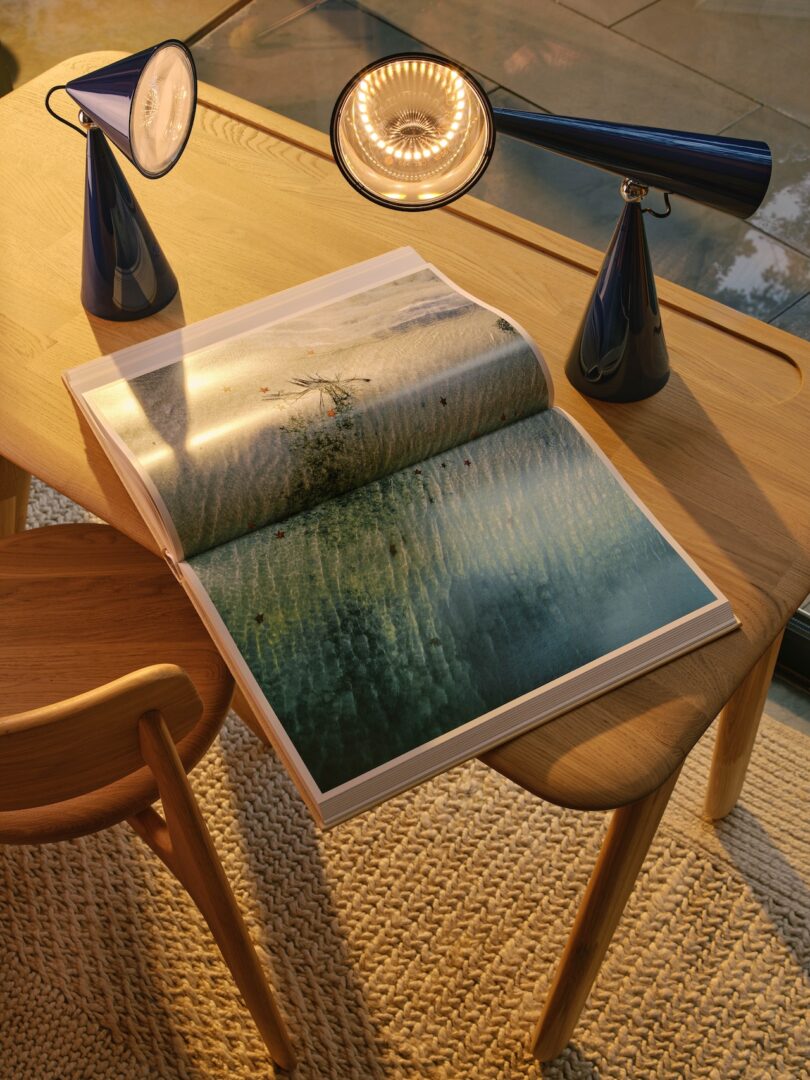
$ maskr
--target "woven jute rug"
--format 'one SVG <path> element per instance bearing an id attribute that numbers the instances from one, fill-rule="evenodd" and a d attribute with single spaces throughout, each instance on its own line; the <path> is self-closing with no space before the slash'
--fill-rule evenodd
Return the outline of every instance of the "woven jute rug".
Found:
<path id="1" fill-rule="evenodd" d="M 798 1078 L 810 1075 L 810 798 L 810 738 L 765 717 L 740 805 L 716 828 L 702 823 L 699 815 L 711 747 L 709 734 L 689 759 L 573 1040 L 559 1060 L 542 1068 L 527 1055 L 526 1042 L 597 853 L 607 816 L 562 810 L 534 798 L 474 761 L 325 834 L 318 831 L 273 753 L 232 716 L 192 779 L 230 880 L 264 957 L 300 1057 L 300 1080 L 392 1077 L 449 1080 L 520 1078 Z M 272 1078 L 274 1069 L 200 916 L 181 887 L 125 825 L 58 846 L 0 848 L 0 1079 L 5 1080 L 119 1078 Z M 74 518 L 80 513 L 38 486 L 30 524 Z"/>

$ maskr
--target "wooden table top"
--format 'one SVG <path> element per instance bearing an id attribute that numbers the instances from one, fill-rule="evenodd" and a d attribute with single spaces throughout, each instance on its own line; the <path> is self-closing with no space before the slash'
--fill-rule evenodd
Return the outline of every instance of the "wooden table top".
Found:
<path id="1" fill-rule="evenodd" d="M 64 369 L 408 243 L 465 289 L 515 317 L 540 344 L 554 377 L 558 403 L 582 423 L 649 507 L 731 600 L 743 628 L 491 752 L 483 759 L 537 794 L 570 807 L 615 807 L 646 795 L 670 775 L 810 589 L 810 469 L 806 458 L 810 423 L 810 344 L 666 281 L 658 284 L 673 371 L 668 386 L 652 399 L 628 405 L 602 404 L 579 396 L 565 380 L 563 365 L 602 254 L 470 197 L 430 214 L 398 214 L 373 205 L 350 189 L 333 164 L 325 135 L 202 83 L 194 130 L 181 163 L 157 184 L 147 181 L 125 162 L 123 168 L 180 281 L 180 295 L 160 314 L 135 323 L 111 323 L 86 315 L 79 301 L 85 148 L 76 134 L 49 118 L 42 103 L 46 89 L 111 61 L 122 54 L 105 52 L 73 57 L 0 100 L 2 198 L 0 207 L 0 456 L 6 456 L 154 551 L 155 543 L 92 433 L 79 418 L 60 378 Z M 73 104 L 54 100 L 67 116 Z"/>

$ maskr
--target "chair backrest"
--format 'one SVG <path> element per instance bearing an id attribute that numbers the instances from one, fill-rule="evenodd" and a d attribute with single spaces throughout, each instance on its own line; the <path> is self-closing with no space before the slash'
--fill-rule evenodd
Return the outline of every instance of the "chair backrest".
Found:
<path id="1" fill-rule="evenodd" d="M 188 675 L 179 666 L 166 664 L 146 667 L 84 694 L 41 708 L 0 719 L 0 812 L 36 808 L 84 795 L 123 778 L 145 767 L 139 737 L 139 718 L 148 711 L 160 712 L 176 744 L 196 726 L 204 707 Z"/>

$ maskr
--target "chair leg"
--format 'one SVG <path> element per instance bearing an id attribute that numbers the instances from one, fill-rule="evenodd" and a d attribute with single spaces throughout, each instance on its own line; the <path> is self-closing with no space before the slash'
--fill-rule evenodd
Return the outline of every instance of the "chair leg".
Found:
<path id="1" fill-rule="evenodd" d="M 130 824 L 177 876 L 203 914 L 251 1014 L 275 1062 L 284 1069 L 291 1069 L 295 1060 L 290 1041 L 258 957 L 193 794 L 175 746 L 160 714 L 152 711 L 140 719 L 140 738 L 144 758 L 156 777 L 166 820 L 150 809 L 130 819 Z"/>
<path id="2" fill-rule="evenodd" d="M 0 457 L 0 539 L 24 530 L 27 513 L 30 475 L 7 459 Z"/>
<path id="3" fill-rule="evenodd" d="M 722 819 L 733 809 L 741 792 L 759 724 L 775 666 L 784 631 L 782 631 L 751 670 L 721 712 L 704 807 L 704 817 L 711 821 Z"/>
<path id="4" fill-rule="evenodd" d="M 532 1037 L 532 1053 L 541 1061 L 550 1061 L 559 1055 L 568 1043 L 610 943 L 679 774 L 679 768 L 665 783 L 648 796 L 614 812 L 595 867 L 580 906 L 540 1018 Z"/>

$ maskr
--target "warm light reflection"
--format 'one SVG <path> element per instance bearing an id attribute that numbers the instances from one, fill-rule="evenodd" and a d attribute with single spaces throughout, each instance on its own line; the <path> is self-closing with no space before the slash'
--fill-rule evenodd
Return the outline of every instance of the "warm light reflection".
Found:
<path id="1" fill-rule="evenodd" d="M 203 370 L 195 371 L 189 370 L 189 362 L 186 361 L 184 373 L 184 383 L 186 391 L 190 393 L 201 393 L 208 390 L 214 386 L 222 386 L 223 380 L 221 371 L 216 368 L 207 371 Z"/>
<path id="2" fill-rule="evenodd" d="M 452 65 L 437 57 L 415 58 L 401 56 L 380 62 L 346 87 L 336 106 L 332 128 L 333 149 L 344 172 L 367 196 L 410 209 L 420 209 L 450 201 L 469 187 L 485 168 L 491 152 L 494 128 L 488 99 L 473 78 L 462 74 Z"/>
<path id="3" fill-rule="evenodd" d="M 119 417 L 129 419 L 136 418 L 140 419 L 146 416 L 140 404 L 131 391 L 128 386 L 121 386 L 121 394 L 116 394 L 114 402 L 111 404 L 110 409 L 121 416 Z"/>
<path id="4" fill-rule="evenodd" d="M 245 422 L 243 418 L 238 418 L 216 426 L 205 429 L 192 436 L 187 439 L 185 444 L 187 449 L 195 449 L 201 446 L 224 437 L 237 430 L 245 427 Z"/>
<path id="5" fill-rule="evenodd" d="M 138 460 L 142 468 L 148 469 L 173 456 L 173 452 L 171 447 L 165 445 L 154 450 L 138 456 Z"/>

